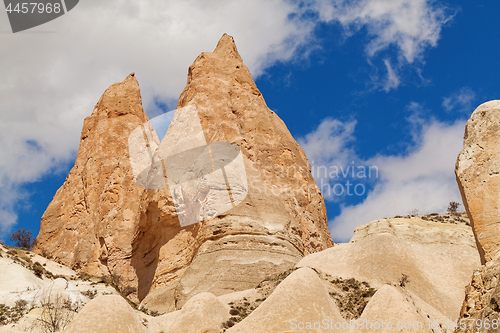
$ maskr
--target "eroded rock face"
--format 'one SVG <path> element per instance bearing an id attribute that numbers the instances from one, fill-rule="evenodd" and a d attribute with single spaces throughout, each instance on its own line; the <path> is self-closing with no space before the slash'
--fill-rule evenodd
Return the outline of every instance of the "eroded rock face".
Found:
<path id="1" fill-rule="evenodd" d="M 473 326 L 462 329 L 457 329 L 457 332 L 498 332 L 498 326 L 494 328 L 490 324 L 495 320 L 499 324 L 500 316 L 500 201 L 500 99 L 481 104 L 473 113 L 467 123 L 464 138 L 464 146 L 458 157 L 455 170 L 464 205 L 470 218 L 483 266 L 474 272 L 471 283 L 466 287 L 466 293 L 460 316 L 461 319 L 479 319 L 483 322 L 488 322 L 490 325 Z"/>
<path id="2" fill-rule="evenodd" d="M 138 83 L 132 73 L 123 82 L 112 85 L 103 94 L 90 116 L 85 119 L 78 154 L 74 166 L 68 175 L 64 184 L 57 192 L 41 219 L 41 228 L 34 247 L 34 252 L 49 254 L 57 261 L 76 270 L 95 275 L 106 275 L 113 273 L 121 275 L 125 284 L 136 283 L 135 273 L 129 263 L 132 252 L 132 242 L 137 222 L 140 218 L 140 198 L 145 190 L 136 185 L 130 166 L 128 150 L 128 137 L 132 130 L 148 119 L 141 105 L 141 97 Z"/>
<path id="3" fill-rule="evenodd" d="M 231 36 L 224 35 L 213 53 L 202 53 L 189 68 L 188 82 L 179 100 L 178 107 L 196 105 L 207 143 L 226 142 L 237 144 L 243 153 L 248 185 L 248 194 L 245 200 L 222 216 L 204 222 L 195 242 L 201 245 L 176 289 L 180 306 L 190 295 L 201 291 L 209 291 L 217 295 L 253 287 L 268 275 L 291 268 L 303 255 L 323 250 L 333 245 L 327 226 L 326 212 L 323 198 L 310 172 L 310 166 L 303 151 L 293 138 L 281 119 L 269 109 L 242 61 Z M 171 265 L 171 259 L 162 256 L 159 266 L 160 271 L 166 264 Z M 163 275 L 156 274 L 153 285 L 162 285 Z"/>
<path id="4" fill-rule="evenodd" d="M 298 263 L 297 267 L 309 267 L 334 277 L 341 277 L 345 279 L 354 278 L 359 281 L 365 281 L 378 290 L 386 284 L 400 286 L 404 273 L 410 282 L 405 283 L 405 289 L 414 294 L 451 320 L 458 318 L 462 301 L 464 297 L 464 287 L 469 282 L 472 272 L 480 266 L 480 262 L 471 228 L 464 222 L 446 223 L 427 221 L 418 216 L 409 218 L 395 218 L 378 220 L 356 228 L 354 235 L 349 243 L 341 244 L 322 252 L 309 255 Z"/>
<path id="5" fill-rule="evenodd" d="M 467 123 L 464 136 L 464 146 L 457 159 L 455 171 L 464 204 L 470 218 L 481 259 L 483 264 L 499 256 L 500 246 L 500 144 L 500 99 L 481 104 L 473 113 Z"/>
<path id="6" fill-rule="evenodd" d="M 224 35 L 213 53 L 202 53 L 189 68 L 188 82 L 179 100 L 178 108 L 164 140 L 177 144 L 175 149 L 188 148 L 195 123 L 186 118 L 185 108 L 195 108 L 201 130 L 201 137 L 195 140 L 211 146 L 210 156 L 218 153 L 217 148 L 223 144 L 238 148 L 245 177 L 232 171 L 225 174 L 233 205 L 230 210 L 222 209 L 217 215 L 191 225 L 180 218 L 179 200 L 172 192 L 178 190 L 169 177 L 162 187 L 138 186 L 136 169 L 141 166 L 129 157 L 143 148 L 129 145 L 129 135 L 148 120 L 142 108 L 138 84 L 133 75 L 107 89 L 91 115 L 85 122 L 77 160 L 65 183 L 58 191 L 43 217 L 34 251 L 50 253 L 58 261 L 74 269 L 96 275 L 113 273 L 121 275 L 123 284 L 137 287 L 137 297 L 147 309 L 167 312 L 179 309 L 193 295 L 207 291 L 217 296 L 235 291 L 253 288 L 267 276 L 287 270 L 305 255 L 323 250 L 334 245 L 327 227 L 326 211 L 323 198 L 310 173 L 310 166 L 303 151 L 293 138 L 280 118 L 268 108 L 237 51 L 232 37 Z M 165 142 L 154 138 L 154 130 L 144 126 L 144 137 L 149 139 L 148 148 L 161 147 L 151 157 L 157 168 L 165 168 L 168 177 L 170 158 L 161 159 L 159 151 Z M 189 194 L 196 204 L 202 205 L 211 194 L 194 192 Z M 246 178 L 239 189 L 235 181 L 243 182 L 240 178 Z"/>

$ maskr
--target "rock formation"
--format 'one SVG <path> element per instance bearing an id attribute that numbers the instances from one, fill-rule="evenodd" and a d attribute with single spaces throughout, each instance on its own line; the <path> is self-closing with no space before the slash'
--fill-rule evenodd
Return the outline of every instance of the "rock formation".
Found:
<path id="1" fill-rule="evenodd" d="M 464 205 L 470 218 L 483 266 L 474 272 L 471 283 L 466 287 L 466 295 L 461 312 L 461 319 L 476 319 L 486 320 L 491 324 L 493 320 L 500 321 L 500 172 L 500 99 L 481 104 L 473 113 L 467 123 L 464 136 L 464 146 L 457 159 L 455 170 Z M 456 330 L 460 332 L 498 332 L 498 326 L 495 330 L 492 326 L 481 325 L 477 330 L 475 326 L 470 328 Z"/>
<path id="2" fill-rule="evenodd" d="M 135 184 L 134 178 L 130 171 L 130 164 L 128 154 L 128 137 L 131 131 L 149 119 L 142 108 L 139 87 L 133 73 L 122 82 L 113 85 L 106 90 L 95 107 L 90 117 L 85 119 L 78 154 L 74 166 L 68 175 L 65 182 L 56 194 L 42 217 L 40 231 L 34 248 L 35 252 L 49 254 L 57 261 L 76 270 L 95 275 L 119 274 L 129 282 L 134 283 L 135 273 L 128 263 L 132 254 L 132 243 L 137 222 L 140 217 L 140 199 L 144 190 Z"/>
<path id="3" fill-rule="evenodd" d="M 73 320 L 64 331 L 66 333 L 128 333 L 132 332 L 137 333 L 145 333 L 146 331 L 139 317 L 121 296 L 114 295 L 98 296 L 91 301 L 77 314 Z"/>
<path id="4" fill-rule="evenodd" d="M 480 262 L 471 228 L 460 218 L 452 223 L 444 223 L 424 220 L 433 218 L 433 216 L 415 217 L 408 218 L 395 218 L 378 220 L 357 228 L 350 242 L 307 256 L 298 263 L 297 267 L 309 267 L 334 277 L 351 278 L 367 282 L 377 290 L 387 284 L 400 286 L 404 273 L 408 278 L 408 282 L 404 283 L 405 290 L 412 293 L 441 313 L 444 317 L 454 320 L 459 316 L 461 304 L 464 297 L 464 288 L 470 279 L 473 270 L 480 266 Z"/>
<path id="5" fill-rule="evenodd" d="M 293 138 L 280 118 L 268 108 L 237 51 L 232 37 L 224 34 L 213 53 L 202 53 L 189 68 L 187 85 L 180 97 L 176 113 L 165 138 L 160 142 L 154 130 L 145 125 L 148 119 L 141 105 L 139 86 L 133 74 L 107 89 L 97 104 L 91 116 L 85 120 L 77 159 L 64 184 L 57 192 L 42 218 L 40 232 L 36 240 L 35 252 L 53 255 L 55 260 L 79 271 L 95 275 L 116 274 L 122 276 L 121 285 L 137 287 L 137 296 L 145 308 L 166 312 L 178 309 L 192 296 L 205 291 L 218 295 L 254 287 L 267 276 L 290 268 L 305 255 L 323 250 L 333 245 L 327 226 L 326 211 L 323 198 L 310 173 L 310 166 L 303 151 Z M 225 175 L 233 207 L 223 213 L 194 224 L 183 225 L 171 176 L 164 187 L 152 188 L 140 183 L 162 168 L 169 171 L 172 159 L 159 155 L 165 141 L 189 148 L 193 138 L 186 134 L 193 132 L 194 122 L 188 122 L 186 110 L 196 110 L 202 133 L 201 139 L 209 148 L 213 171 L 218 147 L 223 143 L 239 148 L 246 175 L 244 192 L 232 186 L 231 179 L 242 175 Z M 157 146 L 158 150 L 150 161 L 151 169 L 139 177 L 134 173 L 138 165 L 130 159 L 132 152 L 154 150 Z M 129 136 L 140 126 L 148 142 L 145 149 L 129 144 Z M 202 207 L 213 193 L 191 193 L 192 203 Z"/>
<path id="6" fill-rule="evenodd" d="M 481 104 L 473 113 L 467 122 L 464 137 L 464 146 L 457 159 L 455 171 L 464 204 L 469 216 L 483 264 L 499 256 L 500 248 L 500 202 L 499 198 L 500 188 L 500 99 Z"/>

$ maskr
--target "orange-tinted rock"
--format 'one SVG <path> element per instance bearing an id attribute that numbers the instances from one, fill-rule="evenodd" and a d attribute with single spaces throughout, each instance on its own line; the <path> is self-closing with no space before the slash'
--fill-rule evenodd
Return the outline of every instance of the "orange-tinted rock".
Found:
<path id="1" fill-rule="evenodd" d="M 86 119 L 77 160 L 67 179 L 44 214 L 35 250 L 52 254 L 57 260 L 73 268 L 93 274 L 117 273 L 123 277 L 124 285 L 136 286 L 138 298 L 147 309 L 165 312 L 180 308 L 192 295 L 207 291 L 217 295 L 254 287 L 267 276 L 290 268 L 305 255 L 325 249 L 333 245 L 327 226 L 326 211 L 323 198 L 310 173 L 310 166 L 303 151 L 293 138 L 283 122 L 266 104 L 237 51 L 232 37 L 224 35 L 213 53 L 202 53 L 189 68 L 188 83 L 179 100 L 178 108 L 163 142 L 155 141 L 147 126 L 143 127 L 145 138 L 151 139 L 145 147 L 129 146 L 128 139 L 133 130 L 148 120 L 142 108 L 138 86 L 133 75 L 109 88 L 98 103 L 91 117 Z M 168 171 L 172 158 L 160 155 L 164 142 L 173 142 L 180 147 L 192 141 L 188 134 L 198 121 L 203 142 L 210 147 L 211 159 L 223 143 L 238 148 L 241 170 L 231 169 L 224 174 L 232 204 L 199 223 L 182 223 L 181 212 Z M 159 146 L 150 163 L 163 167 L 167 181 L 160 187 L 149 186 L 145 189 L 138 186 L 134 177 L 143 165 L 135 159 L 129 160 L 131 154 Z M 198 205 L 203 205 L 208 193 L 190 193 Z M 195 108 L 195 123 L 189 119 L 184 107 Z"/>
<path id="2" fill-rule="evenodd" d="M 141 105 L 141 97 L 138 83 L 133 73 L 123 81 L 110 86 L 101 97 L 90 116 L 85 119 L 78 154 L 74 166 L 68 175 L 64 184 L 58 191 L 42 217 L 40 231 L 33 251 L 40 253 L 44 252 L 53 256 L 55 260 L 69 267 L 95 275 L 114 273 L 121 275 L 124 283 L 135 283 L 135 272 L 129 265 L 135 228 L 140 217 L 140 198 L 145 190 L 136 185 L 130 166 L 128 151 L 128 137 L 131 131 L 148 119 Z"/>

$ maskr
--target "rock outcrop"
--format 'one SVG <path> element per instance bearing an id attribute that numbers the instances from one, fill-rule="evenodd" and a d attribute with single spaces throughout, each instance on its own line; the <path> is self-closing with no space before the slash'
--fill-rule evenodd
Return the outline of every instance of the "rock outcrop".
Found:
<path id="1" fill-rule="evenodd" d="M 189 68 L 187 85 L 180 97 L 177 110 L 165 138 L 161 142 L 152 128 L 147 125 L 148 119 L 141 105 L 139 86 L 133 74 L 107 89 L 85 122 L 75 165 L 43 216 L 35 247 L 35 252 L 50 254 L 58 261 L 78 271 L 95 275 L 116 274 L 122 276 L 122 285 L 137 287 L 137 297 L 145 308 L 166 312 L 178 309 L 192 296 L 207 291 L 217 296 L 235 291 L 253 288 L 267 276 L 287 270 L 304 256 L 334 246 L 327 225 L 326 211 L 323 198 L 310 172 L 310 166 L 303 151 L 293 138 L 280 118 L 268 108 L 237 51 L 232 37 L 224 34 L 214 52 L 202 53 Z M 212 193 L 231 192 L 225 203 L 232 208 L 190 225 L 183 222 L 181 206 L 175 193 L 178 180 L 195 176 L 179 173 L 171 159 L 161 155 L 165 140 L 172 154 L 192 147 L 194 138 L 185 133 L 195 133 L 196 121 L 201 125 L 197 142 L 205 142 L 209 150 L 212 171 L 224 170 L 215 159 L 223 143 L 238 150 L 245 173 L 223 172 L 227 185 L 212 191 L 183 191 L 183 200 L 188 198 L 201 212 L 206 202 L 213 199 Z M 132 152 L 152 152 L 149 171 L 137 177 L 136 171 L 138 164 L 130 159 Z M 163 187 L 148 187 L 144 181 L 163 169 L 168 177 Z M 128 144 L 130 134 L 139 127 L 148 143 L 143 148 Z M 235 179 L 245 184 L 239 188 Z M 188 154 L 198 151 L 192 148 Z"/>
<path id="2" fill-rule="evenodd" d="M 463 202 L 469 216 L 483 264 L 500 256 L 500 221 L 499 217 L 500 209 L 500 154 L 500 99 L 481 104 L 473 113 L 467 122 L 464 137 L 464 146 L 457 159 L 455 171 Z"/>
<path id="3" fill-rule="evenodd" d="M 40 231 L 34 247 L 34 252 L 49 254 L 58 262 L 78 271 L 94 275 L 118 274 L 124 278 L 124 283 L 136 284 L 136 274 L 129 261 L 133 253 L 132 244 L 141 212 L 140 201 L 144 189 L 136 185 L 130 166 L 128 150 L 128 136 L 135 128 L 148 120 L 141 104 L 141 99 L 138 82 L 132 73 L 122 82 L 113 85 L 106 90 L 95 107 L 90 117 L 85 118 L 78 154 L 74 165 L 61 188 L 57 192 L 42 217 Z"/>
<path id="4" fill-rule="evenodd" d="M 316 273 L 311 268 L 301 268 L 288 276 L 260 306 L 242 321 L 230 329 L 226 332 L 237 332 L 246 333 L 266 331 L 271 332 L 309 331 L 320 332 L 335 328 L 335 323 L 345 321 L 341 315 L 337 305 L 330 296 L 327 289 Z"/>
<path id="5" fill-rule="evenodd" d="M 137 333 L 145 333 L 146 331 L 139 317 L 121 296 L 113 295 L 99 296 L 91 301 L 77 314 L 73 320 L 64 331 L 66 333 L 128 333 L 132 332 Z"/>
<path id="6" fill-rule="evenodd" d="M 350 242 L 307 256 L 298 263 L 297 267 L 309 267 L 334 277 L 351 278 L 367 282 L 377 290 L 387 284 L 399 286 L 404 285 L 406 290 L 414 294 L 451 320 L 458 318 L 462 301 L 464 297 L 464 287 L 469 282 L 471 273 L 480 266 L 480 262 L 471 228 L 463 222 L 447 223 L 428 221 L 421 218 L 430 219 L 434 217 L 414 217 L 408 218 L 395 218 L 378 220 L 357 228 Z M 409 278 L 406 282 L 402 280 L 404 274 Z"/>
<path id="7" fill-rule="evenodd" d="M 367 305 L 362 314 L 356 322 L 356 328 L 353 332 L 367 333 L 372 332 L 411 332 L 446 333 L 451 331 L 444 327 L 448 321 L 448 327 L 451 320 L 444 316 L 438 311 L 404 288 L 386 285 L 379 289 Z"/>
<path id="8" fill-rule="evenodd" d="M 493 320 L 500 324 L 500 221 L 499 217 L 500 209 L 500 99 L 481 104 L 473 113 L 467 123 L 464 136 L 464 146 L 457 159 L 455 170 L 464 205 L 470 218 L 483 266 L 474 272 L 471 283 L 466 287 L 466 295 L 462 308 L 460 318 L 466 320 L 479 320 L 490 325 L 476 325 L 474 321 L 472 326 L 464 329 L 457 329 L 457 332 L 497 332 L 500 326 L 492 327 Z"/>

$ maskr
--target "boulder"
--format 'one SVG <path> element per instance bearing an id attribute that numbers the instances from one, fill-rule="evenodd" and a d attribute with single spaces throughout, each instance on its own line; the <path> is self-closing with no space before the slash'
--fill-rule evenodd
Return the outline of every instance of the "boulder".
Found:
<path id="1" fill-rule="evenodd" d="M 386 333 L 393 332 L 415 332 L 442 333 L 451 332 L 452 330 L 444 328 L 444 324 L 449 327 L 454 320 L 447 318 L 418 297 L 402 288 L 389 285 L 383 285 L 375 294 L 365 308 L 362 314 L 356 321 L 356 327 L 351 332 L 367 333 L 372 332 L 382 332 Z"/>
<path id="2" fill-rule="evenodd" d="M 204 292 L 194 296 L 185 303 L 181 310 L 173 312 L 157 317 L 152 318 L 148 320 L 148 333 L 174 333 L 179 332 L 202 333 L 217 333 L 222 331 L 222 324 L 230 318 L 228 306 L 220 301 L 212 293 Z"/>
<path id="3" fill-rule="evenodd" d="M 330 296 L 324 283 L 312 269 L 308 268 L 302 268 L 295 271 L 286 278 L 263 303 L 248 316 L 239 323 L 227 330 L 228 333 L 236 332 L 240 333 L 251 332 L 266 332 L 271 333 L 301 331 L 314 332 L 321 332 L 326 329 L 326 324 L 329 328 L 332 323 L 341 322 L 345 322 L 336 304 Z"/>
<path id="4" fill-rule="evenodd" d="M 500 224 L 499 218 L 500 168 L 500 100 L 494 100 L 482 104 L 473 112 L 466 125 L 464 137 L 464 145 L 457 159 L 455 170 L 457 181 L 467 213 L 471 221 L 479 253 L 483 265 L 473 273 L 472 279 L 466 288 L 466 293 L 459 318 L 469 322 L 474 319 L 474 323 L 487 323 L 488 325 L 475 325 L 457 331 L 462 333 L 483 332 L 497 332 L 499 327 L 493 327 L 492 323 L 500 321 Z"/>
<path id="5" fill-rule="evenodd" d="M 128 333 L 132 332 L 137 333 L 146 333 L 145 327 L 143 326 L 139 317 L 132 309 L 128 303 L 120 296 L 114 295 L 98 296 L 88 303 L 74 318 L 64 331 L 64 333 Z"/>

